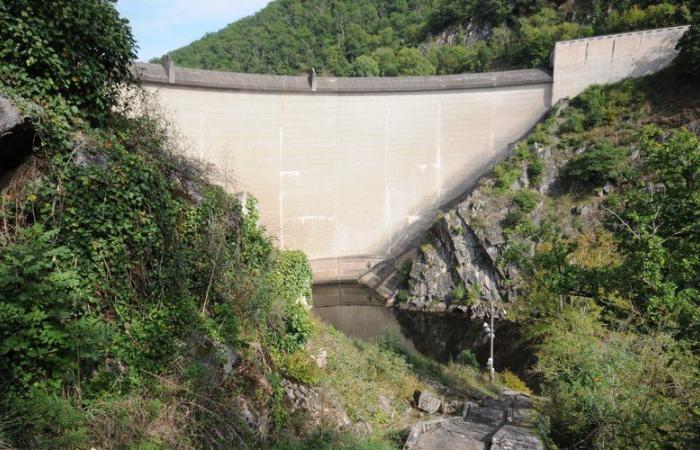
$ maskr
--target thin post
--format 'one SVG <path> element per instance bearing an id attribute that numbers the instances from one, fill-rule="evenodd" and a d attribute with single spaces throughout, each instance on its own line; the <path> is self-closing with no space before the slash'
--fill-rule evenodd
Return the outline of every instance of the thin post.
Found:
<path id="1" fill-rule="evenodd" d="M 490 314 L 491 318 L 490 331 L 490 360 L 489 375 L 489 379 L 492 383 L 494 380 L 494 340 L 495 336 L 494 319 L 494 302 L 495 301 L 491 300 L 491 309 Z"/>

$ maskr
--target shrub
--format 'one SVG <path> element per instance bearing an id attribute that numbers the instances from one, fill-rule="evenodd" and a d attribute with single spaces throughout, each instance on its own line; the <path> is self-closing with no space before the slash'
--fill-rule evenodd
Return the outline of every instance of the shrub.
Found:
<path id="1" fill-rule="evenodd" d="M 574 99 L 572 105 L 581 109 L 584 117 L 583 122 L 585 126 L 589 127 L 601 125 L 604 121 L 606 116 L 606 112 L 605 110 L 607 101 L 604 89 L 602 86 L 595 85 L 589 88 Z"/>
<path id="2" fill-rule="evenodd" d="M 451 296 L 453 300 L 454 301 L 459 302 L 464 301 L 467 293 L 465 286 L 463 282 L 459 282 L 452 291 Z"/>
<path id="3" fill-rule="evenodd" d="M 544 378 L 545 394 L 552 398 L 547 410 L 552 420 L 552 435 L 561 447 L 577 445 L 587 448 L 687 448 L 687 443 L 698 440 L 698 429 L 688 425 L 697 422 L 697 412 L 700 389 L 697 357 L 687 351 L 670 336 L 662 335 L 645 336 L 631 333 L 612 332 L 605 329 L 597 319 L 595 311 L 588 307 L 585 312 L 569 308 L 558 318 L 551 323 L 538 353 L 538 367 Z"/>
<path id="4" fill-rule="evenodd" d="M 627 152 L 625 149 L 612 146 L 609 142 L 604 142 L 572 158 L 565 167 L 564 174 L 567 177 L 573 182 L 583 186 L 601 187 L 607 182 L 619 182 L 625 175 L 629 169 L 627 162 Z"/>
<path id="5" fill-rule="evenodd" d="M 513 161 L 508 160 L 498 164 L 494 167 L 493 172 L 495 179 L 495 188 L 498 193 L 502 193 L 510 189 L 520 176 L 522 172 L 520 167 Z"/>
<path id="6" fill-rule="evenodd" d="M 403 289 L 399 290 L 396 296 L 396 299 L 400 302 L 404 302 L 408 301 L 409 297 L 409 292 L 406 290 Z"/>
<path id="7" fill-rule="evenodd" d="M 291 353 L 282 353 L 274 355 L 276 362 L 281 366 L 281 370 L 286 377 L 307 385 L 314 385 L 318 383 L 320 375 L 320 370 L 317 364 L 309 355 L 306 351 L 302 350 Z"/>
<path id="8" fill-rule="evenodd" d="M 469 350 L 463 350 L 456 356 L 455 362 L 464 366 L 473 368 L 476 372 L 480 370 L 480 365 L 477 360 L 473 352 Z"/>
<path id="9" fill-rule="evenodd" d="M 529 395 L 533 394 L 532 393 L 531 389 L 526 385 L 524 381 L 519 378 L 516 374 L 508 370 L 504 370 L 500 375 L 503 383 L 510 389 Z"/>
<path id="10" fill-rule="evenodd" d="M 551 136 L 546 126 L 542 123 L 538 123 L 535 127 L 533 131 L 528 135 L 527 139 L 527 143 L 531 145 L 537 143 L 548 145 L 551 141 Z"/>
<path id="11" fill-rule="evenodd" d="M 285 315 L 283 319 L 285 325 L 282 330 L 273 330 L 273 345 L 282 352 L 291 353 L 296 351 L 303 350 L 310 336 L 313 326 L 307 308 L 297 304 L 292 304 L 285 309 L 284 313 Z"/>
<path id="12" fill-rule="evenodd" d="M 543 158 L 536 154 L 535 154 L 530 157 L 528 165 L 527 172 L 530 184 L 535 186 L 540 184 L 542 180 L 542 175 L 544 171 L 544 162 Z"/>
<path id="13" fill-rule="evenodd" d="M 98 359 L 105 346 L 106 328 L 97 318 L 87 312 L 89 298 L 83 282 L 74 269 L 75 257 L 66 246 L 55 246 L 56 231 L 46 232 L 40 224 L 20 231 L 14 242 L 3 247 L 0 253 L 0 348 L 0 376 L 4 380 L 0 393 L 7 394 L 7 389 L 20 394 L 31 386 L 42 386 L 52 391 L 61 387 L 63 383 L 78 384 L 80 375 L 89 373 L 89 369 Z"/>
<path id="14" fill-rule="evenodd" d="M 529 189 L 522 189 L 517 191 L 513 198 L 513 203 L 517 208 L 525 213 L 529 213 L 535 209 L 539 201 L 539 195 L 533 191 Z"/>
<path id="15" fill-rule="evenodd" d="M 423 56 L 419 50 L 415 48 L 403 47 L 397 53 L 397 63 L 398 73 L 401 75 L 413 76 L 432 75 L 435 73 L 435 68 L 429 60 Z"/>
<path id="16" fill-rule="evenodd" d="M 583 113 L 575 109 L 572 109 L 568 116 L 561 126 L 561 131 L 565 133 L 581 133 L 584 129 L 584 122 L 586 118 Z"/>

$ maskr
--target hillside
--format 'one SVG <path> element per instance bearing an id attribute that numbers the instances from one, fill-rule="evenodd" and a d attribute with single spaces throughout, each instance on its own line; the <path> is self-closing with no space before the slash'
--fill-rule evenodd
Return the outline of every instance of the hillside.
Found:
<path id="1" fill-rule="evenodd" d="M 177 64 L 188 67 L 239 72 L 279 74 L 300 74 L 314 67 L 318 73 L 340 76 L 403 76 L 479 72 L 509 68 L 546 67 L 549 63 L 549 55 L 556 41 L 593 35 L 689 23 L 695 1 L 591 1 L 433 0 L 334 0 L 307 2 L 299 0 L 275 0 L 258 13 L 236 22 L 191 44 L 170 53 Z"/>
<path id="2" fill-rule="evenodd" d="M 526 331 L 527 344 L 536 350 L 537 363 L 520 371 L 530 385 L 506 370 L 490 381 L 473 352 L 463 351 L 445 365 L 400 347 L 391 335 L 374 344 L 352 339 L 311 315 L 311 269 L 303 252 L 281 249 L 260 224 L 255 199 L 245 192 L 226 191 L 211 181 L 211 167 L 185 157 L 178 136 L 149 95 L 130 78 L 135 39 L 110 0 L 8 0 L 0 5 L 0 276 L 0 449 L 402 449 L 414 424 L 447 417 L 458 430 L 481 431 L 479 445 L 490 446 L 500 431 L 517 425 L 552 448 L 695 448 L 700 440 L 700 225 L 700 29 L 696 23 L 684 37 L 676 64 L 654 77 L 590 88 L 579 97 L 560 103 L 461 204 L 437 217 L 414 259 L 397 270 L 399 306 L 415 317 L 429 343 L 432 310 L 445 309 L 481 314 L 493 304 Z M 472 274 L 485 267 L 493 277 L 488 287 Z M 393 2 L 405 11 L 422 11 L 418 4 Z M 475 249 L 484 257 L 469 261 L 464 255 Z M 496 326 L 496 339 L 506 340 L 501 321 Z"/>
<path id="3" fill-rule="evenodd" d="M 700 99 L 698 81 L 670 70 L 647 79 L 631 80 L 605 87 L 594 86 L 569 102 L 561 102 L 527 138 L 515 145 L 514 155 L 495 167 L 461 203 L 438 216 L 417 250 L 417 257 L 403 263 L 395 274 L 398 286 L 395 298 L 400 309 L 453 312 L 483 319 L 494 301 L 500 317 L 521 322 L 537 351 L 538 362 L 529 372 L 529 382 L 553 401 L 545 408 L 551 420 L 551 436 L 561 448 L 684 448 L 684 443 L 697 442 L 700 422 L 696 413 L 700 396 L 700 364 L 696 353 L 700 339 L 700 205 Z"/>
<path id="4" fill-rule="evenodd" d="M 423 416 L 411 402 L 415 391 L 458 402 L 498 393 L 500 384 L 487 382 L 476 367 L 457 364 L 442 365 L 386 344 L 379 346 L 351 340 L 310 316 L 311 272 L 304 253 L 279 249 L 259 224 L 255 198 L 243 193 L 229 193 L 209 180 L 210 168 L 183 156 L 177 136 L 146 93 L 130 83 L 128 67 L 134 56 L 131 32 L 110 1 L 70 0 L 49 2 L 19 0 L 0 5 L 0 161 L 0 449 L 21 449 L 380 448 L 393 448 L 404 431 Z M 24 40 L 28 32 L 44 39 Z"/>

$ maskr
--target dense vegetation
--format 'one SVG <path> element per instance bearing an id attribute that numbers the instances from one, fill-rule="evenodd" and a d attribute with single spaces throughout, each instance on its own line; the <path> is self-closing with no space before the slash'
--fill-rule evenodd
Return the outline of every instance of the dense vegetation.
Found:
<path id="1" fill-rule="evenodd" d="M 518 148 L 516 156 L 496 167 L 493 195 L 511 199 L 506 223 L 507 245 L 504 264 L 515 263 L 521 271 L 521 297 L 513 304 L 513 313 L 527 325 L 538 349 L 537 385 L 552 401 L 546 409 L 551 420 L 551 437 L 562 448 L 687 448 L 700 440 L 700 378 L 698 352 L 700 341 L 700 190 L 697 179 L 700 172 L 700 101 L 697 78 L 684 74 L 689 62 L 680 59 L 675 68 L 649 79 L 630 81 L 607 87 L 593 86 L 547 119 Z M 531 187 L 514 184 L 524 170 L 530 173 L 541 152 L 551 152 L 547 165 L 562 161 L 558 187 L 545 195 L 534 187 L 541 182 L 530 177 Z"/>
<path id="2" fill-rule="evenodd" d="M 133 37 L 108 0 L 8 1 L 0 2 L 0 95 L 21 109 L 33 134 L 22 164 L 0 174 L 0 448 L 391 448 L 401 444 L 401 431 L 419 418 L 407 400 L 415 389 L 441 389 L 446 396 L 492 395 L 497 387 L 484 382 L 472 353 L 445 366 L 399 349 L 388 339 L 379 346 L 355 342 L 311 319 L 305 305 L 310 297 L 310 270 L 303 253 L 279 250 L 260 227 L 253 197 L 229 194 L 207 181 L 208 168 L 179 154 L 175 136 L 142 92 L 135 88 L 119 94 L 119 83 L 128 83 Z M 544 407 L 552 421 L 539 417 L 540 431 L 564 448 L 690 448 L 700 440 L 700 362 L 697 355 L 700 332 L 700 168 L 698 64 L 698 28 L 682 39 L 679 63 L 670 71 L 654 78 L 589 89 L 534 130 L 512 158 L 496 168 L 493 194 L 509 198 L 508 254 L 522 270 L 521 297 L 511 311 L 526 323 L 538 348 L 539 388 L 552 399 Z M 276 61 L 275 72 L 296 72 L 305 65 L 335 61 L 357 74 L 374 74 L 400 60 L 401 73 L 425 73 L 440 67 L 425 54 L 462 47 L 492 49 L 498 33 L 543 44 L 521 53 L 524 44 L 504 44 L 536 66 L 544 60 L 554 34 L 572 29 L 617 30 L 685 20 L 685 6 L 644 2 L 639 10 L 630 2 L 584 8 L 575 1 L 551 10 L 525 2 L 387 2 L 380 8 L 366 4 L 364 20 L 347 20 L 362 11 L 351 4 L 338 16 L 339 2 L 319 3 L 313 15 L 291 1 L 275 3 L 246 24 L 279 8 L 297 6 L 298 17 L 326 18 L 329 28 L 359 37 L 375 16 L 382 18 L 367 36 L 389 35 L 383 43 L 357 47 L 350 58 L 344 36 L 329 60 L 324 42 L 304 53 L 277 41 L 260 54 L 261 70 L 271 70 L 265 61 Z M 533 184 L 543 176 L 544 164 L 536 149 L 545 145 L 567 156 L 562 187 L 553 198 L 514 183 L 524 169 Z M 489 30 L 486 41 L 437 48 L 425 30 L 453 29 L 465 35 L 477 23 Z M 317 406 L 297 409 L 285 396 L 291 382 L 315 390 Z M 599 215 L 563 224 L 571 208 L 593 207 Z M 498 378 L 511 387 L 526 390 L 516 376 L 506 372 Z M 534 258 L 521 244 L 525 239 L 536 243 Z M 485 58 L 489 65 L 518 60 L 500 57 Z M 342 428 L 345 413 L 359 428 Z M 402 43 L 431 42 L 420 49 Z M 326 354 L 325 368 L 314 358 Z M 286 58 L 266 51 L 289 51 Z M 303 22 L 288 28 L 303 32 Z"/>
<path id="3" fill-rule="evenodd" d="M 125 20 L 120 19 L 108 0 L 12 1 L 0 2 L 0 56 L 0 101 L 8 100 L 28 119 L 25 126 L 12 132 L 30 134 L 11 160 L 20 163 L 0 166 L 0 448 L 308 448 L 385 448 L 396 441 L 399 430 L 418 419 L 409 401 L 414 389 L 431 389 L 415 373 L 422 368 L 460 393 L 493 393 L 474 368 L 460 365 L 440 366 L 415 356 L 416 369 L 394 348 L 357 343 L 312 320 L 307 310 L 311 294 L 311 273 L 304 253 L 279 250 L 259 225 L 254 197 L 230 194 L 206 180 L 210 169 L 179 154 L 178 140 L 145 93 L 127 85 L 134 41 Z M 317 401 L 299 410 L 286 397 L 290 382 L 305 386 Z M 327 367 L 321 369 L 311 356 L 322 351 L 329 356 Z M 376 408 L 379 395 L 388 403 L 385 409 Z M 370 431 L 347 428 L 357 421 Z"/>
<path id="4" fill-rule="evenodd" d="M 555 41 L 601 34 L 690 23 L 691 13 L 697 6 L 696 1 L 652 0 L 630 0 L 620 1 L 598 0 L 547 1 L 533 0 L 335 0 L 308 2 L 297 0 L 275 0 L 256 15 L 240 20 L 185 47 L 170 53 L 177 63 L 187 67 L 255 73 L 300 74 L 314 67 L 318 73 L 340 76 L 385 76 L 447 74 L 505 69 L 519 67 L 547 67 Z"/>

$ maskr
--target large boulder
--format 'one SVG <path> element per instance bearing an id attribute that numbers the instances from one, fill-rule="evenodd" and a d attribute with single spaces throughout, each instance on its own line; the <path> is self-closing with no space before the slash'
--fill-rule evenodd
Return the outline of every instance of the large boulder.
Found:
<path id="1" fill-rule="evenodd" d="M 414 396 L 414 401 L 417 408 L 422 411 L 432 414 L 436 413 L 440 408 L 442 401 L 438 398 L 437 398 L 430 393 L 425 391 L 415 391 Z"/>

